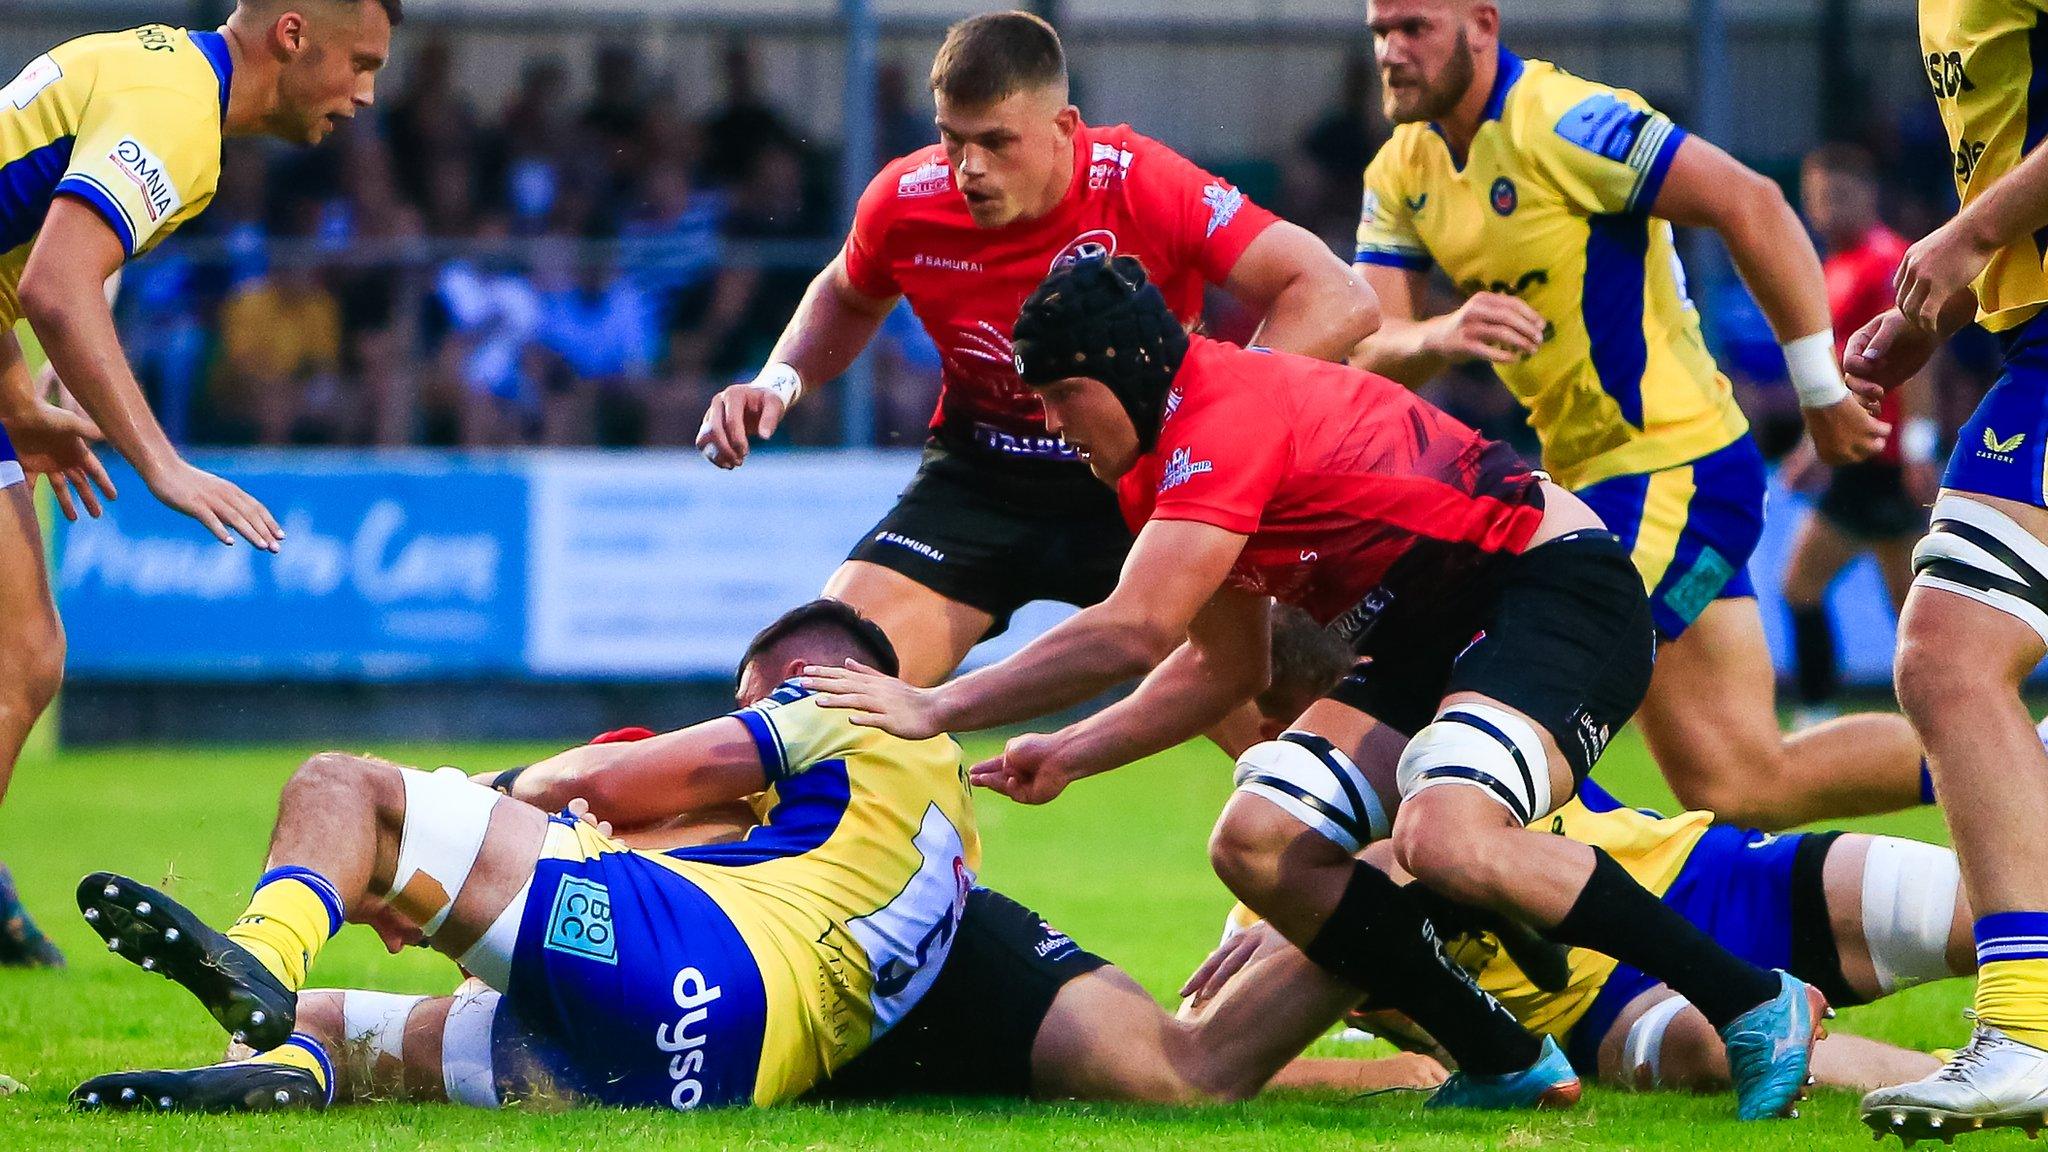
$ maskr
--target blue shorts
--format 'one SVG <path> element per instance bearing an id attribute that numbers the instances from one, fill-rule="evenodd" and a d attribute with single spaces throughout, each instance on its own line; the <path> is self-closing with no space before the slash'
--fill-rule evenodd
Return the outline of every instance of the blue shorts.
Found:
<path id="1" fill-rule="evenodd" d="M 1699 841 L 1662 899 L 1738 957 L 1766 969 L 1792 969 L 1794 948 L 1794 863 L 1807 834 L 1771 834 L 1716 824 Z M 1583 1077 L 1596 1077 L 1599 1047 L 1623 1008 L 1662 981 L 1623 964 L 1614 970 L 1586 1013 L 1564 1038 L 1567 1055 Z"/>
<path id="2" fill-rule="evenodd" d="M 542 858 L 537 864 L 513 953 L 510 978 L 492 1033 L 499 1068 L 538 1065 L 555 1085 L 589 1101 L 624 1107 L 692 1108 L 752 1103 L 766 1028 L 766 994 L 758 964 L 726 913 L 687 878 L 638 853 L 609 852 L 580 859 Z M 554 821 L 574 827 L 564 815 Z"/>
<path id="3" fill-rule="evenodd" d="M 1756 592 L 1745 567 L 1762 534 L 1768 472 L 1754 441 L 1746 434 L 1727 446 L 1687 464 L 1654 472 L 1616 476 L 1575 491 L 1623 541 L 1648 590 L 1657 631 L 1665 640 L 1676 639 L 1716 599 L 1753 597 Z"/>
<path id="4" fill-rule="evenodd" d="M 0 490 L 24 482 L 25 476 L 12 444 L 4 429 L 0 427 Z"/>
<path id="5" fill-rule="evenodd" d="M 1944 488 L 2002 498 L 2037 507 L 2048 507 L 2048 311 L 2043 312 L 2000 337 L 2003 354 L 2002 373 L 1961 429 L 1941 484 Z"/>

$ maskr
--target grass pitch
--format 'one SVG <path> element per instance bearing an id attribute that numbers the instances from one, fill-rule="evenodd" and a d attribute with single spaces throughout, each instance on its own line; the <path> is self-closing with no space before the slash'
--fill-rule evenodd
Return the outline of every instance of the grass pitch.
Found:
<path id="1" fill-rule="evenodd" d="M 0 1149 L 472 1148 L 518 1150 L 768 1148 L 841 1149 L 1151 1149 L 1496 1148 L 1801 1150 L 1866 1142 L 1848 1093 L 1821 1093 L 1796 1121 L 1737 1124 L 1731 1096 L 1636 1095 L 1593 1089 L 1575 1112 L 1547 1116 L 1426 1115 L 1416 1094 L 1353 1100 L 1331 1095 L 1270 1095 L 1246 1105 L 1180 1109 L 947 1101 L 883 1107 L 793 1107 L 684 1116 L 651 1112 L 478 1113 L 449 1106 L 376 1105 L 291 1117 L 78 1116 L 66 1108 L 66 1094 L 86 1076 L 116 1068 L 183 1065 L 212 1059 L 223 1043 L 217 1027 L 176 987 L 105 954 L 76 913 L 71 891 L 84 872 L 104 867 L 165 884 L 217 924 L 239 911 L 258 871 L 279 785 L 310 748 L 129 748 L 65 754 L 23 763 L 0 817 L 0 857 L 13 867 L 32 909 L 73 960 L 67 972 L 0 972 L 0 1070 L 27 1084 L 25 1093 L 0 1099 Z M 1078 786 L 1049 808 L 1025 809 L 984 793 L 985 878 L 1127 969 L 1165 1001 L 1212 944 L 1230 900 L 1206 867 L 1205 836 L 1228 791 L 1228 764 L 1202 743 Z M 1842 1014 L 1836 1026 L 1915 1047 L 1951 1046 L 1966 1040 L 1967 981 L 1949 981 Z M 392 959 L 360 927 L 344 933 L 322 956 L 314 983 L 439 995 L 457 981 L 451 965 L 423 951 Z M 1632 729 L 1615 742 L 1597 776 L 1632 804 L 1673 807 Z M 471 745 L 374 749 L 407 763 L 485 768 L 524 762 L 552 749 Z M 1944 833 L 1935 811 L 1852 823 L 1855 828 L 1937 839 Z M 2011 1132 L 1969 1138 L 1973 1146 L 2017 1148 L 2023 1137 Z M 987 754 L 994 742 L 975 740 L 968 754 Z M 1326 1055 L 1356 1049 L 1325 1041 Z"/>

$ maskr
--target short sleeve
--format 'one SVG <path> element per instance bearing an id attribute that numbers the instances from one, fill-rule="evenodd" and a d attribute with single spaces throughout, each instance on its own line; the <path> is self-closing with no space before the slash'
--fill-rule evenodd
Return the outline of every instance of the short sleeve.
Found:
<path id="1" fill-rule="evenodd" d="M 843 264 L 852 286 L 864 295 L 880 299 L 894 298 L 903 292 L 890 267 L 885 246 L 890 219 L 894 216 L 899 180 L 892 164 L 872 179 L 857 204 L 854 221 L 843 248 Z"/>
<path id="2" fill-rule="evenodd" d="M 1249 199 L 1240 188 L 1212 174 L 1163 145 L 1146 140 L 1130 168 L 1137 208 L 1149 217 L 1166 223 L 1173 231 L 1166 246 L 1197 267 L 1204 279 L 1213 284 L 1223 284 L 1249 245 L 1279 218 Z"/>
<path id="3" fill-rule="evenodd" d="M 1398 183 L 1398 166 L 1393 156 L 1397 145 L 1391 143 L 1382 147 L 1365 171 L 1364 193 L 1356 239 L 1355 263 L 1390 266 L 1413 271 L 1427 270 L 1433 262 L 1426 246 L 1415 229 L 1409 199 Z"/>
<path id="4" fill-rule="evenodd" d="M 212 193 L 209 147 L 217 148 L 217 141 L 185 126 L 194 122 L 217 123 L 218 108 L 171 89 L 151 87 L 96 92 L 86 104 L 68 168 L 54 191 L 75 196 L 94 208 L 118 234 L 129 257 L 141 251 L 188 204 L 202 201 Z"/>
<path id="5" fill-rule="evenodd" d="M 1685 132 L 1630 93 L 1577 85 L 1544 103 L 1539 141 L 1530 150 L 1566 200 L 1587 213 L 1603 215 L 1650 212 Z"/>
<path id="6" fill-rule="evenodd" d="M 1204 523 L 1246 536 L 1253 534 L 1288 465 L 1290 436 L 1274 407 L 1256 388 L 1244 388 L 1217 399 L 1188 422 L 1169 420 L 1158 449 L 1161 462 L 1151 520 L 1178 520 Z"/>
<path id="7" fill-rule="evenodd" d="M 793 683 L 785 683 L 768 697 L 731 715 L 742 721 L 756 745 L 770 785 L 805 772 L 817 764 L 854 750 L 869 733 L 851 723 L 851 712 L 823 707 L 811 693 Z"/>

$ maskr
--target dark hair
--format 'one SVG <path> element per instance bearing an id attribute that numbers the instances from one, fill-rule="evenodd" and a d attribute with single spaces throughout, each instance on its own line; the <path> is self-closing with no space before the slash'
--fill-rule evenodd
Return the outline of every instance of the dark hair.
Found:
<path id="1" fill-rule="evenodd" d="M 1055 29 L 1042 18 L 1021 10 L 980 14 L 951 25 L 935 57 L 930 76 L 930 90 L 962 105 L 977 107 L 993 104 L 1016 92 L 1033 90 L 1066 81 L 1067 71 L 1062 45 Z"/>
<path id="2" fill-rule="evenodd" d="M 1803 162 L 1829 174 L 1851 177 L 1874 184 L 1877 178 L 1875 161 L 1869 151 L 1858 145 L 1841 142 L 1832 142 L 1821 145 L 1808 153 Z"/>
<path id="3" fill-rule="evenodd" d="M 1292 605 L 1274 604 L 1271 617 L 1270 684 L 1254 701 L 1263 715 L 1282 724 L 1293 720 L 1307 704 L 1328 693 L 1358 661 L 1351 648 L 1317 623 L 1308 613 Z"/>
<path id="4" fill-rule="evenodd" d="M 891 676 L 898 675 L 900 664 L 893 645 L 881 628 L 848 604 L 832 598 L 818 598 L 787 612 L 754 635 L 738 663 L 738 674 L 742 676 L 747 666 L 779 644 L 801 634 L 817 631 L 833 631 L 852 641 L 873 667 Z"/>
<path id="5" fill-rule="evenodd" d="M 342 0 L 342 2 L 354 4 L 359 3 L 376 2 L 385 12 L 391 26 L 396 27 L 403 22 L 403 0 Z M 284 0 L 255 0 L 255 6 L 262 8 L 271 8 L 284 6 Z M 241 0 L 243 4 L 250 0 Z"/>
<path id="6" fill-rule="evenodd" d="M 1156 445 L 1164 417 L 1167 394 L 1188 350 L 1189 337 L 1155 285 L 1148 283 L 1142 264 L 1130 255 L 1104 259 L 1098 256 L 1058 263 L 1023 304 L 1012 335 L 1015 365 L 1024 384 L 1035 387 L 1070 378 L 1095 379 L 1108 387 L 1130 416 L 1141 451 L 1148 452 Z"/>

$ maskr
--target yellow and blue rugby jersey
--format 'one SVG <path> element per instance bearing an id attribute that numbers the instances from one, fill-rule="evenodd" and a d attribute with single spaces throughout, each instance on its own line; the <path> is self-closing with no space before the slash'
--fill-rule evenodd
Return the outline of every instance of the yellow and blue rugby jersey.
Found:
<path id="1" fill-rule="evenodd" d="M 34 240 L 54 196 L 68 193 L 86 202 L 107 219 L 130 257 L 146 251 L 205 208 L 215 192 L 219 174 L 222 128 L 233 64 L 222 34 L 150 25 L 74 39 L 35 59 L 0 90 L 0 327 L 19 319 L 18 284 Z"/>
<path id="2" fill-rule="evenodd" d="M 1924 65 L 1951 145 L 1954 180 L 1961 204 L 1969 205 L 2006 174 L 2048 134 L 2048 26 L 2043 25 L 2043 4 L 2027 0 L 1920 0 L 1919 25 Z M 2048 300 L 2048 267 L 2044 267 L 2044 253 L 2048 253 L 2048 227 L 1999 251 L 1976 282 L 1980 324 L 1993 331 L 2007 331 L 2035 315 Z"/>
<path id="3" fill-rule="evenodd" d="M 1595 846 L 1609 853 L 1628 873 L 1654 895 L 1664 896 L 1713 822 L 1710 812 L 1694 811 L 1667 818 L 1652 812 L 1626 807 L 1588 779 L 1572 801 L 1531 827 Z M 1619 963 L 1606 955 L 1576 947 L 1567 952 L 1571 981 L 1562 992 L 1552 993 L 1536 988 L 1490 936 L 1455 944 L 1450 953 L 1459 963 L 1474 972 L 1481 987 L 1496 998 L 1532 1031 L 1562 1040 L 1589 1009 Z"/>
<path id="4" fill-rule="evenodd" d="M 728 915 L 758 962 L 766 986 L 768 1028 L 756 1081 L 755 1102 L 768 1105 L 803 1092 L 851 1059 L 910 1008 L 935 978 L 980 860 L 980 844 L 959 746 L 945 736 L 912 742 L 852 723 L 848 711 L 824 708 L 803 689 L 787 683 L 768 698 L 735 714 L 746 724 L 768 769 L 770 788 L 755 801 L 762 823 L 743 840 L 662 854 L 658 859 L 696 885 Z"/>
<path id="5" fill-rule="evenodd" d="M 1548 329 L 1540 349 L 1524 360 L 1495 367 L 1524 408 L 1543 445 L 1543 464 L 1561 484 L 1576 488 L 1608 478 L 1677 466 L 1726 446 L 1748 430 L 1728 383 L 1707 353 L 1667 222 L 1649 214 L 1684 133 L 1631 92 L 1588 82 L 1541 61 L 1525 61 L 1502 48 L 1492 96 L 1463 166 L 1457 165 L 1440 131 L 1430 124 L 1402 124 L 1368 166 L 1356 260 L 1417 270 L 1438 264 L 1465 294 L 1492 291 L 1517 295 L 1545 317 Z"/>

